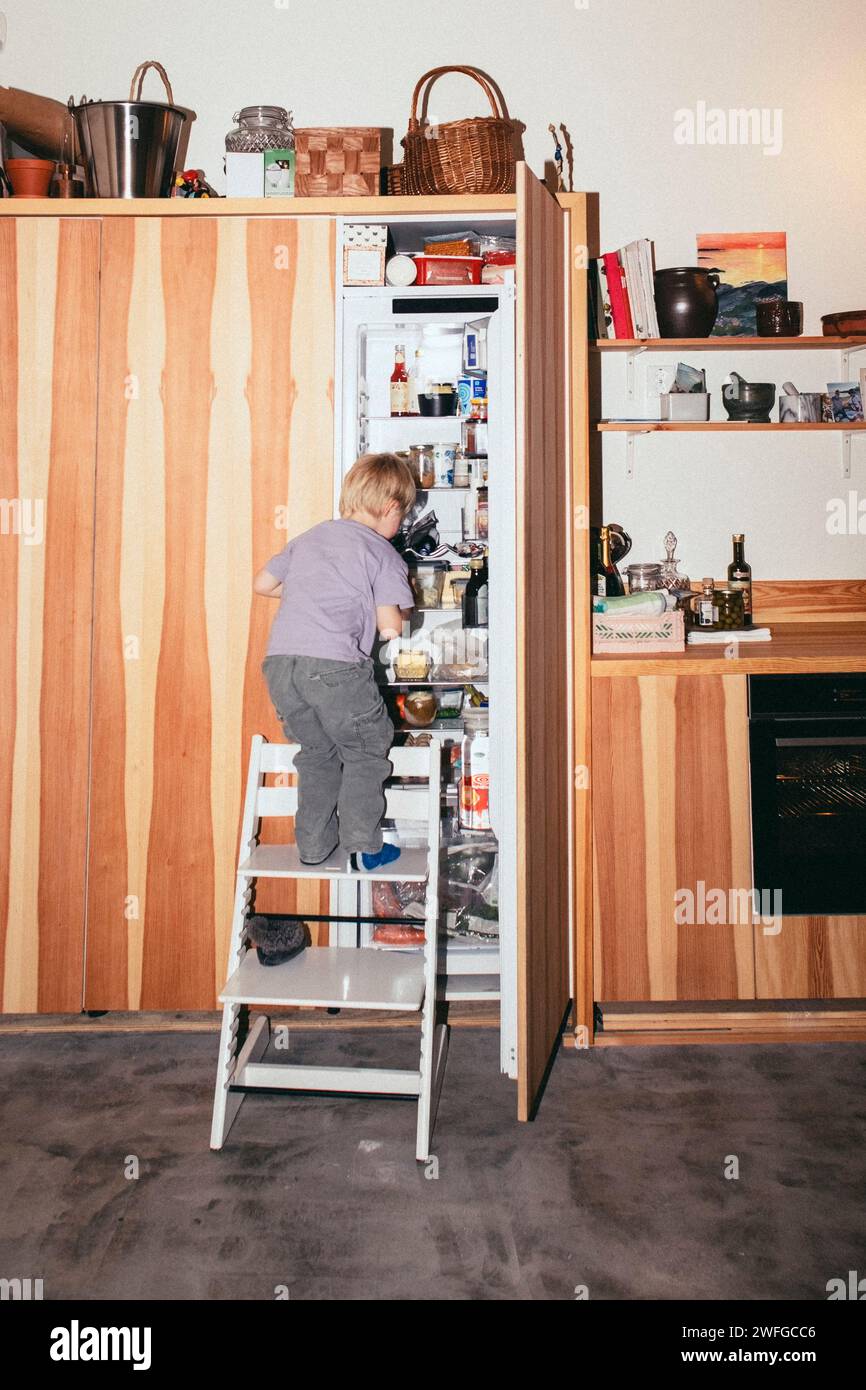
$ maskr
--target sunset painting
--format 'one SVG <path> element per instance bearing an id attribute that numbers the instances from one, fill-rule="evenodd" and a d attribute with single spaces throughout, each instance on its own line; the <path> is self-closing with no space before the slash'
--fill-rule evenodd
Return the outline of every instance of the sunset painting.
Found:
<path id="1" fill-rule="evenodd" d="M 698 265 L 705 269 L 716 268 L 721 271 L 718 292 L 719 312 L 712 336 L 755 336 L 757 332 L 755 306 L 756 299 L 778 296 L 788 298 L 786 232 L 766 233 L 733 233 L 699 234 L 697 238 Z"/>

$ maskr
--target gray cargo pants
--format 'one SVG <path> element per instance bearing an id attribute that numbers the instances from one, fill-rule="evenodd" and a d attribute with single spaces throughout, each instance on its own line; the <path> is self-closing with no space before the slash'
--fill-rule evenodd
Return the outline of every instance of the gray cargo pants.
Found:
<path id="1" fill-rule="evenodd" d="M 395 730 L 375 681 L 373 661 L 368 657 L 356 663 L 300 656 L 270 655 L 261 665 L 274 706 L 288 741 L 302 745 L 295 761 L 300 780 L 295 832 L 300 857 L 309 864 L 323 861 L 340 845 L 347 852 L 376 853 L 383 845 L 381 822 L 385 808 L 383 785 L 392 772 L 388 756 Z"/>

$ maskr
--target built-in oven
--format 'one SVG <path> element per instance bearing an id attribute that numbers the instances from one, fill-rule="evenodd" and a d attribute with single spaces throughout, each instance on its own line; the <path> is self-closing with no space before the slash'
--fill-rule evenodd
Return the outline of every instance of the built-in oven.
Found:
<path id="1" fill-rule="evenodd" d="M 866 675 L 814 675 L 753 676 L 749 678 L 750 744 L 754 886 L 764 892 L 781 892 L 781 915 L 866 915 Z"/>

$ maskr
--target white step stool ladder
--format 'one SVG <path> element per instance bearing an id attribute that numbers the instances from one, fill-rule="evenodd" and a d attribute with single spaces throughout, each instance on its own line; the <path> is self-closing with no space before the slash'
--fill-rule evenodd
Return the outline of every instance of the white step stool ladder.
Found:
<path id="1" fill-rule="evenodd" d="M 292 774 L 299 745 L 270 743 L 257 734 L 252 740 L 245 799 L 229 957 L 230 976 L 220 996 L 223 1011 L 210 1148 L 221 1149 L 249 1088 L 418 1096 L 416 1160 L 426 1162 L 447 1055 L 448 1027 L 436 1021 L 439 852 L 440 744 L 434 737 L 428 747 L 394 747 L 389 754 L 395 779 L 411 778 L 413 783 L 386 787 L 386 816 L 417 833 L 422 826 L 427 841 L 424 848 L 403 848 L 398 861 L 372 873 L 353 871 L 346 853 L 339 850 L 319 866 L 303 865 L 294 844 L 257 844 L 261 818 L 294 816 L 297 805 L 297 786 L 265 785 L 266 774 Z M 288 963 L 263 967 L 247 936 L 246 922 L 253 909 L 257 878 L 283 878 L 346 881 L 426 882 L 425 941 L 423 951 L 364 947 L 308 947 Z M 270 1020 L 266 1014 L 257 1014 L 241 1040 L 251 1005 L 364 1009 L 420 1013 L 420 1060 L 418 1070 L 393 1070 L 369 1067 L 296 1065 L 261 1061 L 270 1041 Z M 297 920 L 310 920 L 310 914 L 296 913 Z"/>

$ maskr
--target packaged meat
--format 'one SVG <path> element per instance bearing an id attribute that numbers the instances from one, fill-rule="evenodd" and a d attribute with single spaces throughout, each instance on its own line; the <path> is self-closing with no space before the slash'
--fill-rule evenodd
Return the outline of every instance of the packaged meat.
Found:
<path id="1" fill-rule="evenodd" d="M 426 899 L 426 887 L 424 883 L 375 881 L 372 886 L 372 898 L 373 914 L 378 918 L 386 919 L 390 917 L 418 917 L 419 925 L 423 925 Z"/>
<path id="2" fill-rule="evenodd" d="M 419 947 L 424 945 L 425 937 L 425 929 L 399 924 L 387 924 L 374 928 L 372 940 L 377 944 L 398 947 Z"/>

